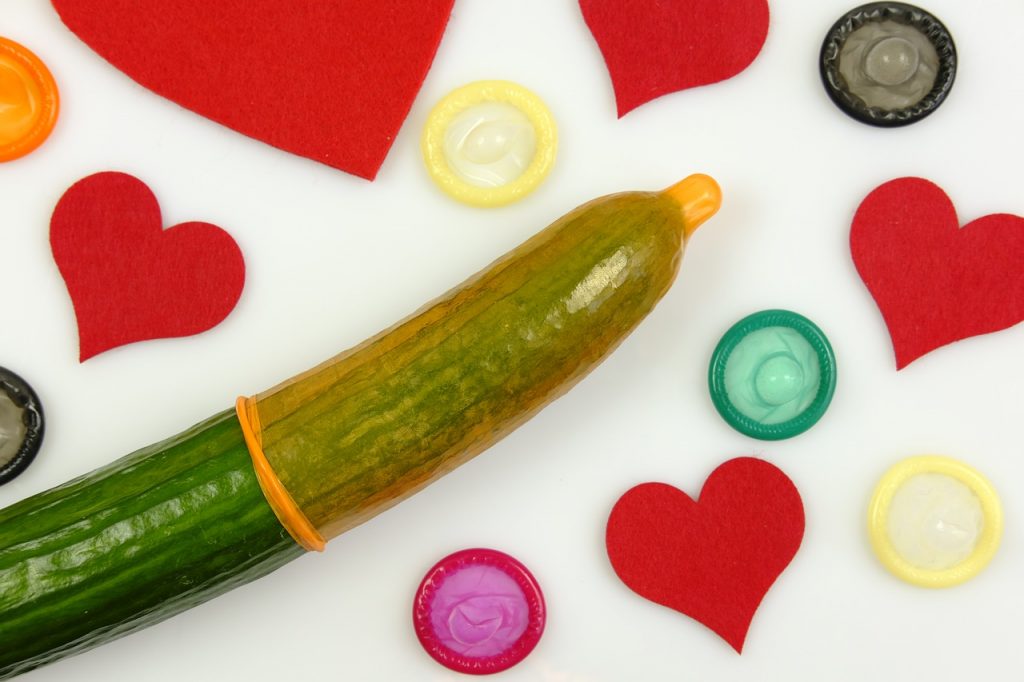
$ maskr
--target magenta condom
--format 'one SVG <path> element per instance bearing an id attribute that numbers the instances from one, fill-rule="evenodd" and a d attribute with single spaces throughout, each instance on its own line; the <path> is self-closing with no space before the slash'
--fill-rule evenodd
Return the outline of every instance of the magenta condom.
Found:
<path id="1" fill-rule="evenodd" d="M 413 620 L 416 633 L 424 649 L 441 664 L 458 672 L 481 675 L 499 672 L 517 664 L 533 650 L 542 635 L 546 617 L 543 595 L 538 584 L 526 567 L 513 557 L 495 550 L 478 548 L 459 551 L 444 558 L 428 571 L 419 587 L 413 607 Z"/>

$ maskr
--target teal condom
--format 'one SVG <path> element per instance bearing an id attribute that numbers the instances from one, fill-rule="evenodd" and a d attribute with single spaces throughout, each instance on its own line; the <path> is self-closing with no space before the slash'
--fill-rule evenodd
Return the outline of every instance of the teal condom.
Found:
<path id="1" fill-rule="evenodd" d="M 741 433 L 763 440 L 781 440 L 795 436 L 807 430 L 819 420 L 830 404 L 836 384 L 836 366 L 834 353 L 827 338 L 815 324 L 799 314 L 784 310 L 764 310 L 745 317 L 727 331 L 713 353 L 709 369 L 709 387 L 713 403 L 727 423 Z"/>

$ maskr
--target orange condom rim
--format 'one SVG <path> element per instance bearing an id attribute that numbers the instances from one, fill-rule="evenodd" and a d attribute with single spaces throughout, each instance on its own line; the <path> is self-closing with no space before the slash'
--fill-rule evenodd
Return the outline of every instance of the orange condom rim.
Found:
<path id="1" fill-rule="evenodd" d="M 281 524 L 298 544 L 309 551 L 323 552 L 327 542 L 301 510 L 278 477 L 263 452 L 260 421 L 255 402 L 245 397 L 239 397 L 236 401 L 236 413 L 254 468 L 260 486 L 271 508 Z"/>
<path id="2" fill-rule="evenodd" d="M 43 61 L 28 48 L 10 39 L 0 36 L 0 61 L 15 62 L 29 73 L 40 91 L 43 105 L 31 129 L 21 137 L 6 145 L 0 145 L 0 163 L 17 159 L 27 155 L 43 144 L 55 127 L 60 108 L 59 90 L 51 73 Z"/>

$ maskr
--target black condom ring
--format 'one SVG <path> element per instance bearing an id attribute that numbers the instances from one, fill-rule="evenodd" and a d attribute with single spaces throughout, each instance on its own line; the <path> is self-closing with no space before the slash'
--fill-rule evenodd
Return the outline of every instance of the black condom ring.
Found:
<path id="1" fill-rule="evenodd" d="M 44 433 L 44 418 L 41 404 L 35 392 L 20 376 L 0 366 L 0 391 L 10 399 L 16 407 L 21 408 L 25 431 L 21 444 L 16 453 L 5 463 L 0 463 L 0 485 L 9 482 L 25 471 L 34 459 L 40 448 Z"/>
<path id="2" fill-rule="evenodd" d="M 880 127 L 899 127 L 919 121 L 934 112 L 945 99 L 953 86 L 957 65 L 957 56 L 954 42 L 948 30 L 938 19 L 928 12 L 912 5 L 896 2 L 875 2 L 860 6 L 846 13 L 832 27 L 826 36 L 821 50 L 819 66 L 823 83 L 829 96 L 842 111 L 858 121 Z M 931 42 L 939 58 L 939 66 L 932 89 L 920 100 L 911 106 L 899 109 L 886 109 L 869 106 L 858 96 L 850 92 L 839 70 L 839 63 L 843 45 L 852 33 L 866 24 L 882 22 L 887 20 L 909 26 L 920 32 Z"/>

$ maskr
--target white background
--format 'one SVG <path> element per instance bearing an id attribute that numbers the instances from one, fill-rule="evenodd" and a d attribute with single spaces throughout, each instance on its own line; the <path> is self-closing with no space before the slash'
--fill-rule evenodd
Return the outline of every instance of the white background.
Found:
<path id="1" fill-rule="evenodd" d="M 370 183 L 245 138 L 149 93 L 110 66 L 70 33 L 43 0 L 3 0 L 0 33 L 29 46 L 47 62 L 61 87 L 64 110 L 46 146 L 19 161 L 0 165 L 1 364 L 25 376 L 41 394 L 48 419 L 45 446 L 29 472 L 0 490 L 2 507 L 170 435 L 363 339 L 443 292 L 570 209 L 596 196 L 626 189 L 659 189 L 696 170 L 714 174 L 726 193 L 723 208 L 692 240 L 679 280 L 649 320 L 589 379 L 499 445 L 402 505 L 265 578 L 155 627 L 25 676 L 32 682 L 206 680 L 464 680 L 436 664 L 419 647 L 410 624 L 411 599 L 422 574 L 444 554 L 475 545 L 511 552 L 532 569 L 547 594 L 548 628 L 533 655 L 502 678 L 554 682 L 637 680 L 1017 680 L 1024 661 L 1019 634 L 1024 601 L 1023 492 L 1024 326 L 939 349 L 896 374 L 886 328 L 849 257 L 848 234 L 853 211 L 870 189 L 896 176 L 926 176 L 950 193 L 963 223 L 993 211 L 1023 214 L 1021 121 L 1024 90 L 1019 41 L 1024 5 L 1010 0 L 931 0 L 927 6 L 951 28 L 961 64 L 950 98 L 933 117 L 905 129 L 881 130 L 849 120 L 825 97 L 816 68 L 821 39 L 835 19 L 853 5 L 843 0 L 773 0 L 768 42 L 753 65 L 733 80 L 663 97 L 617 121 L 612 89 L 598 50 L 572 0 L 458 0 L 434 65 L 376 182 Z M 239 241 L 248 267 L 245 294 L 227 321 L 201 336 L 134 344 L 78 364 L 74 312 L 48 247 L 48 222 L 55 203 L 72 182 L 103 169 L 133 173 L 154 189 L 168 225 L 194 219 L 220 224 Z M 603 547 L 604 522 L 617 496 L 640 481 L 666 481 L 696 495 L 708 474 L 727 458 L 754 454 L 786 470 L 803 494 L 808 523 L 802 548 L 765 599 L 752 624 L 742 657 L 699 623 L 634 596 L 613 574 Z M 1002 547 L 990 567 L 972 582 L 941 592 L 912 587 L 885 573 L 869 550 L 863 518 L 872 487 L 891 463 L 921 452 L 953 455 L 981 469 L 1001 491 L 1007 523 Z M 526 201 L 487 211 L 458 205 L 430 184 L 419 156 L 418 136 L 433 103 L 469 80 L 516 80 L 544 97 L 560 126 L 560 155 L 550 178 Z M 838 355 L 839 381 L 832 407 L 816 428 L 790 441 L 766 444 L 733 432 L 715 413 L 706 389 L 707 359 L 722 333 L 741 316 L 766 307 L 793 308 L 826 331 Z"/>

